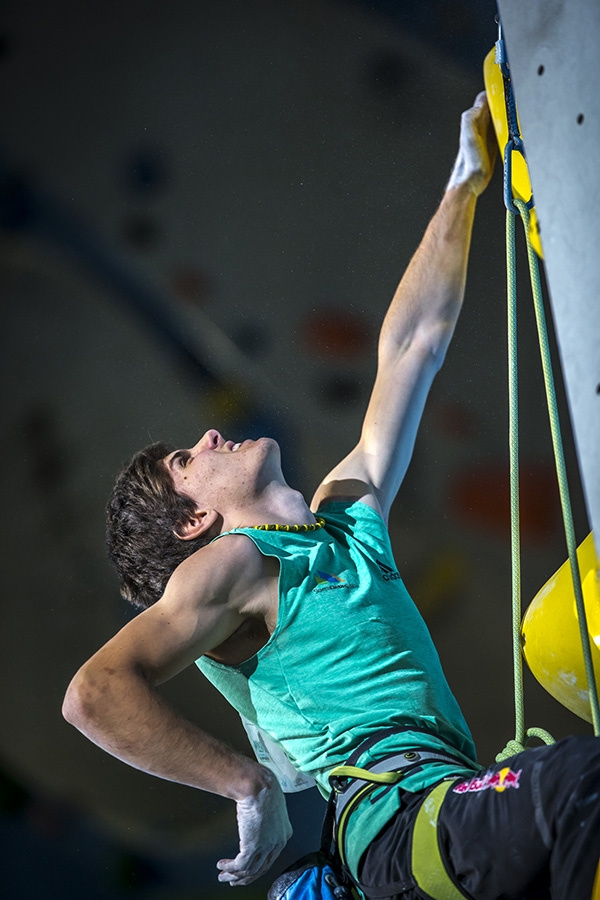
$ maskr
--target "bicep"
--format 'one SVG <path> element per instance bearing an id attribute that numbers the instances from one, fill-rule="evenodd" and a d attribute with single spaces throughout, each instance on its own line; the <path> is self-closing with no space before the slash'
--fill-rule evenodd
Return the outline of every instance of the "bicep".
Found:
<path id="1" fill-rule="evenodd" d="M 414 340 L 406 350 L 395 358 L 380 358 L 377 375 L 366 413 L 360 439 L 355 448 L 328 474 L 319 487 L 313 500 L 313 509 L 338 497 L 361 499 L 374 507 L 386 518 L 409 464 L 427 396 L 439 364 L 425 341 Z"/>
<path id="2" fill-rule="evenodd" d="M 89 661 L 94 668 L 117 669 L 143 676 L 150 684 L 159 684 L 177 674 L 205 653 L 220 645 L 238 629 L 244 620 L 244 607 L 247 593 L 260 575 L 260 556 L 249 540 L 233 535 L 227 548 L 221 541 L 194 554 L 178 567 L 169 582 L 162 598 L 131 621 Z"/>
<path id="3" fill-rule="evenodd" d="M 210 603 L 196 604 L 172 601 L 167 595 L 152 607 L 144 611 L 124 627 L 95 654 L 89 662 L 96 670 L 100 668 L 108 673 L 119 670 L 141 676 L 150 684 L 157 685 L 173 677 L 205 653 L 229 637 L 241 625 L 241 616 L 224 603 Z"/>

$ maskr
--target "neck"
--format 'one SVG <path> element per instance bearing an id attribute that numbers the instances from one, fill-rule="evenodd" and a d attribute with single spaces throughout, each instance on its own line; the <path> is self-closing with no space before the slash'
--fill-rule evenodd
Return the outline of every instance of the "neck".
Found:
<path id="1" fill-rule="evenodd" d="M 255 502 L 247 505 L 242 509 L 233 511 L 231 515 L 226 517 L 223 530 L 275 523 L 283 525 L 308 525 L 316 523 L 315 517 L 308 506 L 302 494 L 287 486 L 278 485 L 266 495 L 259 496 Z"/>

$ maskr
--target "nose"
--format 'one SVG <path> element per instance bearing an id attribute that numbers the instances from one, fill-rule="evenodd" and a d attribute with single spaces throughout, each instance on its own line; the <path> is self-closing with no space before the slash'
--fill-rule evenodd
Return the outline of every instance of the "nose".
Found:
<path id="1" fill-rule="evenodd" d="M 214 429 L 209 429 L 192 449 L 192 452 L 204 449 L 217 448 L 225 441 L 218 431 Z"/>

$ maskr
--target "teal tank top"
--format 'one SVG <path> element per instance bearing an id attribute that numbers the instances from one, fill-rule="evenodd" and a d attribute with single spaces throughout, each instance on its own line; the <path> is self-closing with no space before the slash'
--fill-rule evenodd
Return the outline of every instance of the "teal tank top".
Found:
<path id="1" fill-rule="evenodd" d="M 438 656 L 426 626 L 396 570 L 386 526 L 378 512 L 360 502 L 331 502 L 318 512 L 325 520 L 324 528 L 308 533 L 238 529 L 228 533 L 245 533 L 263 554 L 280 560 L 278 619 L 269 641 L 253 657 L 236 666 L 223 665 L 203 656 L 195 663 L 238 712 L 267 733 L 283 750 L 295 768 L 314 777 L 324 797 L 329 794 L 328 774 L 332 768 L 345 762 L 354 750 L 375 732 L 398 725 L 410 729 L 389 737 L 361 756 L 358 765 L 413 747 L 448 750 L 464 759 L 464 767 L 433 762 L 402 781 L 402 790 L 419 791 L 449 774 L 470 775 L 478 768 L 472 736 L 445 679 Z M 352 872 L 356 875 L 359 859 L 372 839 L 400 806 L 399 787 L 382 786 L 379 801 L 360 804 L 348 823 L 345 852 Z M 410 726 L 427 731 L 411 733 Z"/>

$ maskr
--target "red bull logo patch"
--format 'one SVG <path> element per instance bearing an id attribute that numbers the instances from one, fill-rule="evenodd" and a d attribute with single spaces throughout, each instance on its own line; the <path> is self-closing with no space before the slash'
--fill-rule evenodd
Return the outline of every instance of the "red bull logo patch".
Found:
<path id="1" fill-rule="evenodd" d="M 454 793 L 465 793 L 478 792 L 493 789 L 498 792 L 502 792 L 508 788 L 519 788 L 519 781 L 522 770 L 514 771 L 510 767 L 506 767 L 496 772 L 486 772 L 481 776 L 475 777 L 465 782 L 460 783 L 452 789 Z"/>

